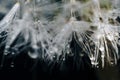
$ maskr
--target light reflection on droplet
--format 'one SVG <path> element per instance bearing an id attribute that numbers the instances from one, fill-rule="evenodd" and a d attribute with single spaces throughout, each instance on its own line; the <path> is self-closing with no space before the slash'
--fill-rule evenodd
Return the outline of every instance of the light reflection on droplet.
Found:
<path id="1" fill-rule="evenodd" d="M 34 53 L 28 52 L 28 54 L 31 58 L 36 59 L 38 57 L 38 53 Z"/>

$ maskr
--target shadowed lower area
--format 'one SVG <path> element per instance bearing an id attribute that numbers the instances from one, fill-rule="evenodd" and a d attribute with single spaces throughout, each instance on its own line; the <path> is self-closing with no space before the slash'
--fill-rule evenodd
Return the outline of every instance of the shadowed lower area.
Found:
<path id="1" fill-rule="evenodd" d="M 92 67 L 91 63 L 87 55 L 85 55 L 79 56 L 78 53 L 81 53 L 77 51 L 82 51 L 80 47 L 78 47 L 78 46 L 74 38 L 74 36 L 71 43 L 72 52 L 76 53 L 75 54 L 74 56 L 66 55 L 65 60 L 63 61 L 58 61 L 56 60 L 50 61 L 46 59 L 32 59 L 28 56 L 27 51 L 27 49 L 26 49 L 20 53 L 20 54 L 16 56 L 8 55 L 5 57 L 3 65 L 0 69 L 0 80 L 9 80 L 7 79 L 16 80 L 119 80 L 120 78 L 120 73 L 119 62 L 118 60 L 118 65 L 114 66 L 107 65 L 103 68 L 98 68 Z M 0 48 L 0 63 L 1 61 L 3 56 L 2 55 L 3 50 L 4 46 Z M 12 63 L 13 62 L 15 63 Z"/>

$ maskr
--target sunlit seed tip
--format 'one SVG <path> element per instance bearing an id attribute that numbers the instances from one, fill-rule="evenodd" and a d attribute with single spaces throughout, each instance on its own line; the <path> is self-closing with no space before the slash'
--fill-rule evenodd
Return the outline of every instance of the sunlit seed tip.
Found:
<path id="1" fill-rule="evenodd" d="M 104 58 L 106 56 L 103 54 L 102 53 L 101 58 Z"/>
<path id="2" fill-rule="evenodd" d="M 104 47 L 103 46 L 99 48 L 101 52 L 104 52 Z"/>

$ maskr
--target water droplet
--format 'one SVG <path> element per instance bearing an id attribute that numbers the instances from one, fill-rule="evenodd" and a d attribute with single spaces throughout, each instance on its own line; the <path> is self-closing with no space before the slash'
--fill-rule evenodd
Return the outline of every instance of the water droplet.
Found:
<path id="1" fill-rule="evenodd" d="M 52 57 L 55 58 L 55 56 Z"/>
<path id="2" fill-rule="evenodd" d="M 70 50 L 67 50 L 66 53 L 69 54 L 70 52 Z"/>
<path id="3" fill-rule="evenodd" d="M 55 52 L 52 50 L 50 50 L 50 54 L 53 54 Z"/>
<path id="4" fill-rule="evenodd" d="M 12 62 L 10 66 L 11 67 L 13 68 L 14 66 L 14 62 Z"/>
<path id="5" fill-rule="evenodd" d="M 31 58 L 36 59 L 38 57 L 38 53 L 33 52 L 35 53 L 28 52 L 28 54 Z"/>
<path id="6" fill-rule="evenodd" d="M 112 61 L 109 63 L 112 65 L 114 65 L 114 62 Z"/>
<path id="7" fill-rule="evenodd" d="M 5 48 L 8 49 L 11 47 L 8 45 L 7 44 Z"/>
<path id="8" fill-rule="evenodd" d="M 98 64 L 96 67 L 97 68 L 99 68 Z"/>
<path id="9" fill-rule="evenodd" d="M 12 52 L 12 56 L 13 55 L 16 53 Z"/>
<path id="10" fill-rule="evenodd" d="M 58 48 L 55 47 L 53 48 L 54 52 L 58 52 Z"/>
<path id="11" fill-rule="evenodd" d="M 70 48 L 70 45 L 67 45 L 67 48 Z"/>
<path id="12" fill-rule="evenodd" d="M 32 48 L 34 49 L 38 49 L 38 46 L 37 45 L 33 45 Z"/>
<path id="13" fill-rule="evenodd" d="M 91 63 L 92 65 L 97 67 L 98 63 L 99 62 L 96 62 L 92 61 Z"/>
<path id="14" fill-rule="evenodd" d="M 85 54 L 80 54 L 80 57 L 83 57 L 84 55 Z"/>
<path id="15" fill-rule="evenodd" d="M 42 47 L 45 48 L 46 47 L 45 44 L 42 44 Z"/>
<path id="16" fill-rule="evenodd" d="M 79 41 L 82 42 L 83 41 L 82 38 L 79 38 Z"/>
<path id="17" fill-rule="evenodd" d="M 65 58 L 63 58 L 63 61 L 65 61 Z"/>
<path id="18" fill-rule="evenodd" d="M 95 61 L 95 57 L 90 57 L 91 62 L 92 61 Z"/>
<path id="19" fill-rule="evenodd" d="M 106 56 L 103 54 L 102 53 L 101 58 L 104 58 Z"/>
<path id="20" fill-rule="evenodd" d="M 54 55 L 52 59 L 56 59 L 56 55 L 55 57 Z"/>

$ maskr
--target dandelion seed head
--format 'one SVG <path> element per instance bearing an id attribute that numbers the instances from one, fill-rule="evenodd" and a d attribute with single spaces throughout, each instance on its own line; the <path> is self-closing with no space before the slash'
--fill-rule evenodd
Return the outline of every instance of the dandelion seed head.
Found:
<path id="1" fill-rule="evenodd" d="M 6 35 L 0 35 L 0 38 L 6 36 L 5 41 L 5 48 L 3 52 L 4 56 L 6 54 L 18 54 L 14 52 L 12 53 L 11 53 L 10 49 L 14 48 L 14 50 L 18 50 L 20 51 L 16 51 L 20 53 L 22 49 L 18 49 L 22 47 L 23 45 L 26 50 L 26 48 L 30 48 L 32 49 L 27 49 L 29 53 L 27 53 L 29 57 L 35 59 L 41 57 L 49 59 L 52 61 L 56 59 L 57 57 L 58 61 L 61 56 L 63 57 L 62 61 L 66 60 L 65 57 L 66 55 L 75 56 L 76 54 L 77 53 L 72 50 L 75 48 L 71 48 L 76 44 L 71 43 L 73 38 L 82 52 L 82 49 L 86 55 L 87 52 L 87 55 L 91 61 L 92 66 L 100 66 L 100 60 L 103 68 L 104 66 L 106 61 L 104 60 L 108 60 L 108 62 L 111 62 L 112 58 L 115 63 L 118 58 L 119 54 L 118 47 L 119 41 L 118 43 L 119 35 L 119 29 L 118 31 L 119 25 L 115 21 L 116 16 L 120 15 L 119 14 L 119 9 L 112 7 L 116 4 L 108 0 L 106 0 L 103 4 L 104 0 L 88 0 L 84 1 L 80 0 L 63 0 L 59 2 L 60 1 L 44 0 L 29 0 L 17 3 L 16 3 L 10 11 L 4 18 L 0 23 L 0 32 L 1 34 L 4 30 L 6 33 Z M 80 50 L 79 49 L 78 52 L 79 56 L 83 57 L 85 55 L 80 53 L 79 54 Z M 21 18 L 17 17 L 17 14 L 22 15 Z M 110 51 L 111 46 L 113 50 L 114 51 Z M 28 47 L 25 45 L 29 43 Z M 92 43 L 94 45 L 91 45 L 91 41 Z M 112 16 L 113 14 L 114 12 L 114 16 Z M 111 18 L 111 22 L 109 18 Z"/>

